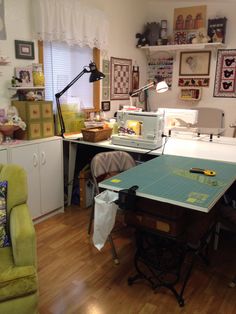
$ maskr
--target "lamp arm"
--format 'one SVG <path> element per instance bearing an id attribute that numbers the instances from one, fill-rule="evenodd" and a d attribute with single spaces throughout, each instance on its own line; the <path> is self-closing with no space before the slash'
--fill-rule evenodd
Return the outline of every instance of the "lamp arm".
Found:
<path id="1" fill-rule="evenodd" d="M 140 93 L 141 92 L 146 90 L 156 85 L 156 83 L 157 82 L 153 81 L 152 82 L 136 90 L 132 93 L 130 93 L 130 97 L 132 97 Z"/>
<path id="2" fill-rule="evenodd" d="M 61 91 L 55 94 L 55 97 L 58 98 L 60 97 L 73 85 L 82 75 L 86 73 L 90 73 L 90 71 L 85 68 L 69 83 L 62 91 Z"/>
<path id="3" fill-rule="evenodd" d="M 56 101 L 58 114 L 60 126 L 61 128 L 61 135 L 63 138 L 65 131 L 65 125 L 61 109 L 61 107 L 59 98 L 75 83 L 82 75 L 86 73 L 88 73 L 92 72 L 85 68 L 67 85 L 62 91 L 61 91 L 55 94 Z"/>

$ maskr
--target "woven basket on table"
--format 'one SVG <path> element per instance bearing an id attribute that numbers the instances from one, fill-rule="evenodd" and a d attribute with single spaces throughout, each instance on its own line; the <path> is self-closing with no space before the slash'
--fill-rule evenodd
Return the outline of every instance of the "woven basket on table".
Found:
<path id="1" fill-rule="evenodd" d="M 109 139 L 112 133 L 112 128 L 101 128 L 95 127 L 97 128 L 90 128 L 86 129 L 86 128 L 81 129 L 82 135 L 83 135 L 83 139 L 84 141 L 93 142 L 97 142 Z"/>

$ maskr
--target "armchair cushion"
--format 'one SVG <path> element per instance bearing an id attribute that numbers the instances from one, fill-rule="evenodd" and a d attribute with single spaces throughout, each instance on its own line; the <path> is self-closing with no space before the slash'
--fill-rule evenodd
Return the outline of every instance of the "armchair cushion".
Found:
<path id="1" fill-rule="evenodd" d="M 15 267 L 13 260 L 12 252 L 10 247 L 0 249 L 0 261 L 1 259 L 0 268 L 0 302 L 19 297 L 25 296 L 33 293 L 37 291 L 37 280 L 35 268 L 34 266 L 25 266 Z"/>
<path id="2" fill-rule="evenodd" d="M 4 182 L 0 182 L 0 248 L 4 247 L 9 246 L 9 240 L 6 228 L 7 224 L 7 209 L 6 205 L 7 197 L 7 181 L 2 181 Z"/>
<path id="3" fill-rule="evenodd" d="M 10 230 L 12 249 L 15 266 L 25 266 L 32 265 L 36 266 L 36 248 L 35 235 L 35 231 L 31 217 L 28 208 L 27 204 L 22 204 L 12 208 L 10 218 Z"/>

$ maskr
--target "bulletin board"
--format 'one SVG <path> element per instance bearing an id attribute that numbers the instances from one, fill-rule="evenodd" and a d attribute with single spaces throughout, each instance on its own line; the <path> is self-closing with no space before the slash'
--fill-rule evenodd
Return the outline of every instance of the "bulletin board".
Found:
<path id="1" fill-rule="evenodd" d="M 149 60 L 147 70 L 148 68 L 147 77 L 149 82 L 154 81 L 156 76 L 161 76 L 166 82 L 170 90 L 172 86 L 173 66 L 174 58 L 172 57 L 161 57 L 163 58 L 151 59 Z"/>

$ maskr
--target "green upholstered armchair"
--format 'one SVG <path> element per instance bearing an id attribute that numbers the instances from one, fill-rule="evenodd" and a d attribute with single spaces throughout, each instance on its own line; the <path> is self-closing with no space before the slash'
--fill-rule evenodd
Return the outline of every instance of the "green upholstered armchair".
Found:
<path id="1" fill-rule="evenodd" d="M 38 313 L 37 309 L 38 297 L 38 290 L 36 264 L 36 247 L 35 232 L 31 217 L 26 203 L 27 199 L 27 178 L 24 169 L 17 165 L 10 164 L 4 165 L 0 164 L 0 181 L 8 181 L 7 202 L 7 231 L 10 236 L 10 246 L 6 247 L 0 247 L 0 313 L 5 314 L 31 314 Z"/>

